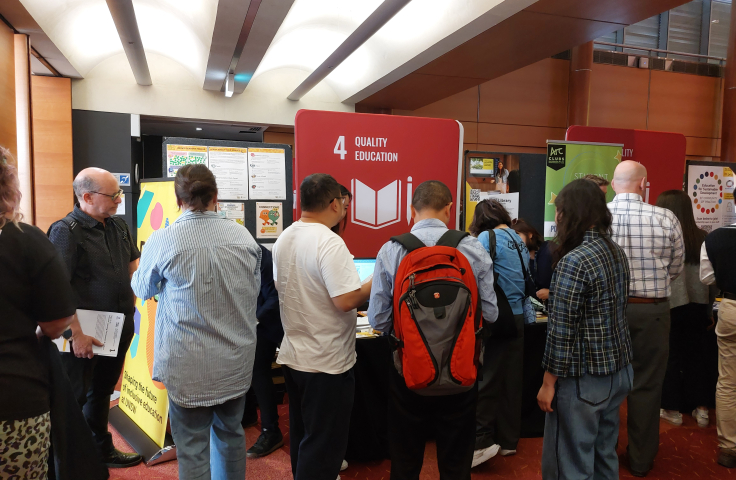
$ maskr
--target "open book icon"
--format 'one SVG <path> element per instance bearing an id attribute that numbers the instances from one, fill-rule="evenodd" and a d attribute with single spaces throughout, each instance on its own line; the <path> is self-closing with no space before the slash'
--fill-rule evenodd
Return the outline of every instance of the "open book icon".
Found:
<path id="1" fill-rule="evenodd" d="M 372 229 L 379 229 L 397 223 L 401 220 L 401 180 L 396 180 L 382 188 L 378 192 L 357 179 L 351 179 L 351 185 L 354 198 L 351 203 L 352 213 L 351 222 Z"/>

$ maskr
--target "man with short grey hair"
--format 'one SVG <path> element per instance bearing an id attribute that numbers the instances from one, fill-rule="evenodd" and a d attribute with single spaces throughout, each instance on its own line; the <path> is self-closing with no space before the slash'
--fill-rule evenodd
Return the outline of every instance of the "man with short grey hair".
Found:
<path id="1" fill-rule="evenodd" d="M 672 212 L 643 202 L 647 181 L 647 172 L 644 166 L 634 161 L 623 161 L 617 166 L 611 186 L 617 194 L 608 207 L 613 217 L 612 239 L 623 248 L 629 261 L 630 273 L 629 297 L 626 312 L 631 337 L 633 353 L 632 365 L 634 372 L 633 388 L 628 397 L 628 453 L 629 469 L 633 476 L 644 477 L 651 469 L 659 447 L 659 418 L 662 390 L 669 352 L 670 311 L 668 298 L 671 292 L 670 282 L 679 276 L 684 267 L 684 247 L 682 230 L 678 219 Z"/>
<path id="2" fill-rule="evenodd" d="M 78 309 L 124 313 L 125 320 L 116 357 L 98 356 L 93 355 L 93 345 L 103 345 L 99 340 L 83 333 L 76 315 L 71 325 L 71 353 L 62 353 L 62 360 L 76 397 L 94 437 L 103 460 L 108 467 L 117 468 L 133 466 L 141 461 L 141 455 L 124 453 L 115 449 L 108 428 L 110 397 L 121 374 L 126 354 L 134 332 L 134 297 L 129 281 L 137 266 L 140 253 L 134 243 L 129 228 L 123 219 L 114 216 L 121 201 L 122 192 L 113 174 L 98 168 L 90 168 L 80 171 L 72 185 L 79 204 L 65 218 L 54 223 L 49 230 L 49 238 L 60 253 L 68 270 Z"/>

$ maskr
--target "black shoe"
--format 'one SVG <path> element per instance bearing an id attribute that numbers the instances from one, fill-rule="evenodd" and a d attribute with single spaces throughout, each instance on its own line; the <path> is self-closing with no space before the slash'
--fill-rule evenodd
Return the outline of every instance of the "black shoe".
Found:
<path id="1" fill-rule="evenodd" d="M 102 461 L 109 468 L 126 468 L 134 466 L 138 464 L 142 461 L 141 455 L 134 453 L 125 453 L 113 448 L 111 453 L 103 457 Z"/>
<path id="2" fill-rule="evenodd" d="M 247 457 L 252 458 L 262 457 L 270 454 L 284 445 L 283 436 L 280 431 L 274 431 L 276 432 L 263 431 L 255 443 L 246 453 Z"/>
<path id="3" fill-rule="evenodd" d="M 719 454 L 717 462 L 718 464 L 727 468 L 736 468 L 736 452 L 729 450 L 721 450 Z"/>

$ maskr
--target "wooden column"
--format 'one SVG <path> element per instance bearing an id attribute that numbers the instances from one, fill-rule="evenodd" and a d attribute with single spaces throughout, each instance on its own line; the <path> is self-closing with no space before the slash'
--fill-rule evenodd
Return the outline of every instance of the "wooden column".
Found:
<path id="1" fill-rule="evenodd" d="M 725 69 L 721 141 L 721 161 L 728 162 L 732 162 L 736 161 L 736 50 L 736 7 L 732 6 L 730 19 L 732 27 L 729 32 L 727 57 Z"/>
<path id="2" fill-rule="evenodd" d="M 30 47 L 29 36 L 25 34 L 15 34 L 14 38 L 15 52 L 15 76 L 17 151 L 16 157 L 21 194 L 22 194 L 20 209 L 26 223 L 35 224 L 35 218 L 33 204 L 34 195 L 33 190 L 33 173 L 31 128 L 30 81 L 31 76 L 30 63 Z"/>
<path id="3" fill-rule="evenodd" d="M 15 165 L 15 158 L 17 155 L 16 110 L 15 85 L 15 68 L 14 35 L 14 31 L 4 23 L 0 21 L 0 105 L 1 109 L 0 120 L 0 145 L 10 150 L 13 157 L 10 162 Z"/>
<path id="4" fill-rule="evenodd" d="M 568 126 L 575 125 L 587 126 L 589 121 L 589 109 L 590 89 L 593 59 L 593 42 L 591 41 L 572 49 L 572 56 L 570 64 L 570 68 L 568 94 Z"/>

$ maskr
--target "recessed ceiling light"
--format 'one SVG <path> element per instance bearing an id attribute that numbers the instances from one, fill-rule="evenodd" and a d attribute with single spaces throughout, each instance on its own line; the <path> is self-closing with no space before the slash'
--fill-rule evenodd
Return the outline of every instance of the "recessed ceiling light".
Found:
<path id="1" fill-rule="evenodd" d="M 200 127 L 196 127 L 197 132 L 198 131 L 201 131 L 203 129 Z"/>

